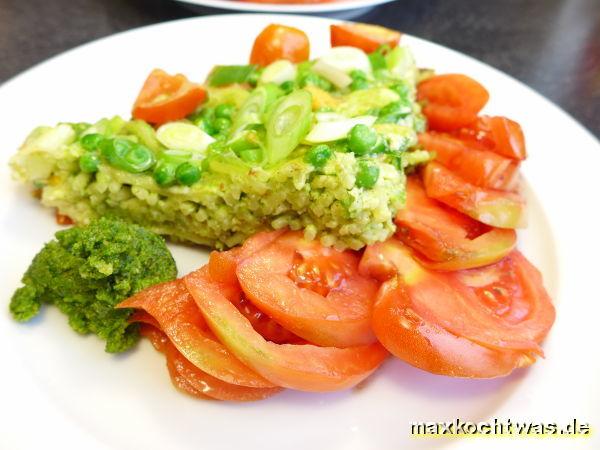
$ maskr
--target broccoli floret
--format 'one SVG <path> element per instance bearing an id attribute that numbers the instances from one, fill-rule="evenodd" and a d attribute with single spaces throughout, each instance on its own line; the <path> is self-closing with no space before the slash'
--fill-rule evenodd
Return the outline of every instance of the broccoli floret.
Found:
<path id="1" fill-rule="evenodd" d="M 37 315 L 43 303 L 53 304 L 68 317 L 69 325 L 77 332 L 83 334 L 93 333 L 106 341 L 106 351 L 112 353 L 122 352 L 133 346 L 139 338 L 137 325 L 127 323 L 132 310 L 113 309 L 116 304 L 145 288 L 155 284 L 175 279 L 177 275 L 175 263 L 162 238 L 139 226 L 112 219 L 102 218 L 87 226 L 73 228 L 56 233 L 56 239 L 48 243 L 35 257 L 22 280 L 24 285 L 15 291 L 10 304 L 10 311 L 17 321 L 27 321 Z"/>

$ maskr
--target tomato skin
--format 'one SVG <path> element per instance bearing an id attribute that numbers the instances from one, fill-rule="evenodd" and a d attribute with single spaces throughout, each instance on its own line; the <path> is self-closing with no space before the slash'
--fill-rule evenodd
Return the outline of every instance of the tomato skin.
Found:
<path id="1" fill-rule="evenodd" d="M 371 308 L 377 289 L 375 282 L 358 274 L 359 257 L 351 251 L 342 252 L 323 246 L 315 241 L 304 241 L 301 233 L 289 232 L 270 245 L 244 261 L 237 267 L 237 276 L 244 292 L 250 301 L 288 330 L 314 344 L 344 348 L 371 343 L 375 341 L 370 325 Z"/>
<path id="2" fill-rule="evenodd" d="M 517 161 L 521 161 L 527 158 L 527 154 L 524 135 L 520 125 L 516 122 L 505 117 L 497 116 L 484 116 L 479 116 L 476 121 L 469 125 L 453 132 L 456 136 L 465 141 L 471 142 L 481 148 L 490 150 L 498 154 Z"/>
<path id="3" fill-rule="evenodd" d="M 477 378 L 491 378 L 509 375 L 514 369 L 530 365 L 535 361 L 535 357 L 523 352 L 491 349 L 449 332 L 437 325 L 425 320 L 411 308 L 410 297 L 400 278 L 395 276 L 383 284 L 378 294 L 373 313 L 373 329 L 381 344 L 395 356 L 416 367 L 434 374 L 456 377 Z"/>
<path id="4" fill-rule="evenodd" d="M 389 277 L 390 267 L 394 269 L 410 300 L 410 307 L 422 319 L 453 334 L 488 348 L 499 350 L 519 351 L 529 355 L 542 354 L 539 344 L 544 338 L 554 322 L 555 312 L 551 300 L 544 288 L 540 273 L 516 250 L 499 262 L 482 268 L 451 272 L 436 272 L 425 269 L 411 255 L 409 250 L 398 240 L 392 238 L 386 242 L 368 246 L 361 262 L 361 272 L 376 276 L 382 273 Z"/>
<path id="5" fill-rule="evenodd" d="M 250 323 L 226 297 L 219 292 L 210 277 L 197 271 L 185 278 L 186 285 L 210 327 L 224 345 L 242 361 L 274 384 L 303 391 L 320 392 L 334 391 L 354 386 L 372 373 L 381 364 L 388 354 L 379 343 L 349 348 L 320 347 L 308 344 L 300 345 L 287 344 L 281 345 L 266 341 L 252 327 Z"/>
<path id="6" fill-rule="evenodd" d="M 515 193 L 482 188 L 472 185 L 437 162 L 429 162 L 423 172 L 423 179 L 427 195 L 485 224 L 500 228 L 521 228 L 525 226 L 525 203 L 521 196 Z"/>
<path id="7" fill-rule="evenodd" d="M 513 191 L 518 187 L 519 179 L 519 164 L 511 159 L 507 158 L 488 150 L 479 149 L 445 133 L 428 132 L 419 134 L 419 142 L 425 149 L 436 152 L 436 160 L 470 183 L 483 188 Z"/>
<path id="8" fill-rule="evenodd" d="M 330 41 L 332 47 L 341 46 L 350 46 L 362 49 L 367 53 L 371 53 L 375 51 L 382 45 L 387 45 L 393 48 L 398 45 L 401 36 L 400 32 L 383 27 L 375 25 L 356 23 L 345 23 L 341 24 L 334 24 L 330 26 Z"/>
<path id="9" fill-rule="evenodd" d="M 423 112 L 427 118 L 429 129 L 437 131 L 451 131 L 470 124 L 476 120 L 479 112 L 485 105 L 489 98 L 489 93 L 480 83 L 463 74 L 445 74 L 434 76 L 423 81 L 417 86 L 417 99 L 424 103 Z"/>
<path id="10" fill-rule="evenodd" d="M 442 270 L 457 270 L 484 266 L 498 261 L 508 254 L 516 246 L 516 233 L 512 230 L 490 228 L 450 208 L 435 200 L 428 198 L 420 181 L 417 177 L 412 176 L 407 179 L 407 195 L 405 207 L 398 211 L 395 220 L 397 226 L 396 237 L 416 251 L 415 256 L 421 264 L 431 269 Z"/>
<path id="11" fill-rule="evenodd" d="M 160 69 L 154 69 L 147 78 L 134 104 L 132 115 L 135 119 L 143 120 L 156 125 L 160 125 L 167 122 L 182 119 L 194 111 L 206 99 L 206 92 L 201 85 L 191 83 L 183 74 L 170 75 Z"/>
<path id="12" fill-rule="evenodd" d="M 310 44 L 307 35 L 302 31 L 296 28 L 277 24 L 271 24 L 264 28 L 255 40 L 250 57 L 250 63 L 266 66 L 275 61 L 281 59 L 285 59 L 295 63 L 303 62 L 309 59 L 310 49 Z"/>
<path id="13" fill-rule="evenodd" d="M 132 308 L 144 310 L 157 321 L 161 329 L 169 338 L 186 358 L 200 369 L 217 378 L 228 383 L 251 387 L 270 388 L 274 385 L 241 363 L 221 344 L 217 340 L 207 326 L 192 298 L 187 291 L 183 280 L 177 280 L 172 282 L 151 286 L 117 305 L 118 308 Z M 215 284 L 215 288 L 230 295 L 236 295 L 236 289 L 227 289 L 227 285 Z"/>

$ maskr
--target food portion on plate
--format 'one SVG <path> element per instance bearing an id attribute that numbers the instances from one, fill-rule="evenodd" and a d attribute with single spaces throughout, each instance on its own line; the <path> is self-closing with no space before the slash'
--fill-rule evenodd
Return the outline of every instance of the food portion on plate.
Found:
<path id="1" fill-rule="evenodd" d="M 516 249 L 517 229 L 524 226 L 525 201 L 520 192 L 520 165 L 527 155 L 521 126 L 508 118 L 480 114 L 490 95 L 483 85 L 467 76 L 419 70 L 398 32 L 364 24 L 331 25 L 331 50 L 311 61 L 308 36 L 293 27 L 271 24 L 258 35 L 247 65 L 215 66 L 202 85 L 157 69 L 149 75 L 134 105 L 131 120 L 115 117 L 92 124 L 66 123 L 34 130 L 10 163 L 17 179 L 32 186 L 44 206 L 55 208 L 59 223 L 75 222 L 77 227 L 61 232 L 36 257 L 9 305 L 14 318 L 23 321 L 35 316 L 43 302 L 57 305 L 77 332 L 91 332 L 106 340 L 109 353 L 128 350 L 141 333 L 165 356 L 173 384 L 181 391 L 200 398 L 246 401 L 268 398 L 285 388 L 321 392 L 351 388 L 369 376 L 391 354 L 416 367 L 440 375 L 471 378 L 496 378 L 533 363 L 544 354 L 541 345 L 554 322 L 555 311 L 538 270 Z M 207 264 L 180 278 L 162 237 L 214 247 Z"/>
<path id="2" fill-rule="evenodd" d="M 390 237 L 394 231 L 393 217 L 403 203 L 405 191 L 404 171 L 430 158 L 429 153 L 417 149 L 417 134 L 425 125 L 416 97 L 417 70 L 409 50 L 398 46 L 369 54 L 357 47 L 337 46 L 316 59 L 309 60 L 309 41 L 303 31 L 272 24 L 257 37 L 248 65 L 215 66 L 203 86 L 192 82 L 182 75 L 171 76 L 160 70 L 152 71 L 134 104 L 131 121 L 116 117 L 101 120 L 92 125 L 67 123 L 34 129 L 10 164 L 19 180 L 39 189 L 40 202 L 81 225 L 108 214 L 129 220 L 177 240 L 225 249 L 239 244 L 258 231 L 288 227 L 336 248 L 358 248 Z"/>

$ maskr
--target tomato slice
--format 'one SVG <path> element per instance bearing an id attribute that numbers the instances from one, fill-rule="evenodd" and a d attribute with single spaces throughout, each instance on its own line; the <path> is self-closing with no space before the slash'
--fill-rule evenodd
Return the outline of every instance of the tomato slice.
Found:
<path id="1" fill-rule="evenodd" d="M 435 374 L 457 377 L 480 378 L 489 378 L 509 375 L 514 369 L 527 366 L 534 362 L 535 358 L 528 353 L 517 351 L 491 349 L 449 332 L 440 326 L 425 320 L 412 307 L 411 298 L 401 279 L 395 276 L 382 285 L 375 303 L 373 314 L 373 328 L 383 346 L 395 356 L 416 367 Z"/>
<path id="2" fill-rule="evenodd" d="M 277 60 L 284 59 L 297 63 L 308 60 L 310 52 L 310 44 L 307 35 L 299 29 L 278 24 L 271 24 L 264 28 L 255 40 L 250 57 L 250 63 L 266 66 Z"/>
<path id="3" fill-rule="evenodd" d="M 525 226 L 525 202 L 517 193 L 481 188 L 469 183 L 437 162 L 432 162 L 427 164 L 423 172 L 423 179 L 427 195 L 483 223 L 500 228 L 520 228 Z"/>
<path id="4" fill-rule="evenodd" d="M 381 26 L 358 23 L 345 23 L 341 24 L 334 24 L 330 26 L 330 39 L 332 47 L 341 46 L 350 46 L 359 48 L 368 53 L 374 52 L 382 45 L 387 45 L 391 47 L 397 46 L 401 37 L 401 33 Z"/>
<path id="5" fill-rule="evenodd" d="M 350 348 L 318 347 L 310 344 L 296 345 L 288 344 L 280 345 L 267 341 L 253 329 L 250 323 L 222 293 L 208 275 L 197 271 L 185 278 L 186 284 L 211 329 L 226 346 L 242 361 L 276 385 L 304 391 L 324 392 L 344 389 L 354 386 L 373 372 L 387 356 L 387 352 L 378 343 Z"/>
<path id="6" fill-rule="evenodd" d="M 417 96 L 419 101 L 423 102 L 423 112 L 428 120 L 429 129 L 438 131 L 449 131 L 468 125 L 476 120 L 479 112 L 485 105 L 489 98 L 489 92 L 479 83 L 466 75 L 458 74 L 444 74 L 431 77 L 421 82 L 417 87 Z"/>
<path id="7" fill-rule="evenodd" d="M 343 252 L 323 246 L 316 241 L 306 241 L 299 232 L 289 232 L 270 245 L 244 261 L 238 266 L 237 275 L 243 290 L 250 301 L 284 327 L 311 343 L 324 346 L 347 347 L 372 343 L 375 339 L 370 326 L 371 307 L 378 287 L 375 282 L 358 274 L 359 255 L 350 251 Z"/>
<path id="8" fill-rule="evenodd" d="M 116 307 L 141 309 L 150 314 L 158 323 L 163 331 L 183 355 L 192 363 L 205 372 L 223 381 L 248 387 L 265 388 L 275 387 L 271 383 L 243 364 L 220 343 L 216 339 L 208 328 L 197 307 L 188 292 L 182 280 L 178 280 L 153 286 L 142 291 L 121 303 Z M 236 295 L 236 290 L 229 288 L 228 295 Z M 215 284 L 221 290 L 227 290 L 227 286 Z"/>
<path id="9" fill-rule="evenodd" d="M 519 164 L 513 160 L 488 150 L 478 149 L 448 134 L 430 132 L 419 134 L 419 142 L 425 149 L 436 152 L 436 160 L 470 183 L 483 188 L 512 191 L 518 187 L 519 179 Z"/>
<path id="10" fill-rule="evenodd" d="M 473 123 L 452 133 L 462 139 L 473 143 L 482 148 L 485 148 L 511 159 L 519 161 L 526 159 L 527 155 L 524 135 L 520 125 L 516 122 L 507 118 L 499 116 L 481 116 Z"/>
<path id="11" fill-rule="evenodd" d="M 282 391 L 282 388 L 277 387 L 267 388 L 256 388 L 227 383 L 208 374 L 199 369 L 185 358 L 169 340 L 166 346 L 167 365 L 170 374 L 176 374 L 183 378 L 191 387 L 205 396 L 218 400 L 233 401 L 252 401 L 261 400 L 272 396 Z"/>
<path id="12" fill-rule="evenodd" d="M 456 270 L 483 266 L 498 261 L 508 254 L 516 245 L 516 234 L 514 230 L 491 228 L 442 204 L 435 200 L 428 198 L 419 179 L 411 175 L 407 180 L 407 194 L 405 207 L 399 210 L 395 219 L 397 227 L 396 237 L 417 252 L 416 256 L 421 264 L 431 269 L 444 270 Z"/>
<path id="13" fill-rule="evenodd" d="M 237 267 L 239 263 L 263 248 L 269 245 L 280 237 L 286 230 L 281 230 L 260 232 L 247 239 L 241 247 L 237 247 L 227 251 L 212 251 L 209 258 L 208 269 L 212 279 L 219 282 L 228 284 L 237 285 L 238 283 L 236 272 Z"/>
<path id="14" fill-rule="evenodd" d="M 455 272 L 436 272 L 425 269 L 412 257 L 409 250 L 399 240 L 392 239 L 367 247 L 361 262 L 361 272 L 378 276 L 390 274 L 390 266 L 395 269 L 410 301 L 410 307 L 420 318 L 453 334 L 488 348 L 499 350 L 521 351 L 530 354 L 543 354 L 539 345 L 553 324 L 555 313 L 552 303 L 543 286 L 540 273 L 516 250 L 498 263 L 481 268 Z"/>
<path id="15" fill-rule="evenodd" d="M 157 125 L 176 120 L 182 119 L 193 112 L 206 99 L 206 92 L 201 85 L 191 83 L 183 74 L 170 75 L 160 69 L 154 69 L 146 80 L 134 104 L 132 115 L 135 119 L 139 119 Z"/>

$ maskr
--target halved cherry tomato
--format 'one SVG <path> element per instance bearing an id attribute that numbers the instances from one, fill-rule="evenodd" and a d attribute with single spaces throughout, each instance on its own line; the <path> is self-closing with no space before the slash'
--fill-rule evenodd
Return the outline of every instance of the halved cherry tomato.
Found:
<path id="1" fill-rule="evenodd" d="M 135 119 L 139 119 L 157 125 L 184 118 L 195 110 L 206 99 L 206 92 L 201 85 L 191 83 L 183 74 L 170 75 L 160 69 L 154 69 L 146 80 L 134 104 L 132 115 Z"/>
<path id="2" fill-rule="evenodd" d="M 205 322 L 196 305 L 187 290 L 182 280 L 174 281 L 153 286 L 142 291 L 121 303 L 116 307 L 142 309 L 154 317 L 162 330 L 185 357 L 200 369 L 215 377 L 228 383 L 251 387 L 270 388 L 274 385 L 243 364 L 236 358 L 220 343 L 216 339 L 207 327 Z M 228 291 L 228 295 L 239 295 L 239 290 L 224 285 L 213 283 L 220 291 Z"/>
<path id="3" fill-rule="evenodd" d="M 519 228 L 524 226 L 525 218 L 525 202 L 520 196 L 514 193 L 477 187 L 467 182 L 437 162 L 432 162 L 427 164 L 423 172 L 424 185 L 428 196 L 441 202 L 483 223 L 500 228 Z"/>
<path id="4" fill-rule="evenodd" d="M 449 332 L 440 326 L 425 320 L 411 307 L 411 299 L 403 282 L 396 276 L 383 284 L 378 294 L 373 313 L 373 328 L 383 346 L 395 356 L 416 367 L 435 374 L 457 377 L 480 378 L 489 378 L 507 375 L 517 368 L 528 366 L 534 362 L 536 358 L 525 352 L 491 349 Z"/>
<path id="5" fill-rule="evenodd" d="M 489 92 L 479 83 L 466 75 L 458 74 L 445 74 L 431 77 L 421 82 L 417 87 L 417 94 L 418 100 L 424 103 L 423 112 L 427 118 L 430 130 L 449 131 L 468 125 L 476 120 L 479 112 L 485 105 L 489 98 Z"/>
<path id="6" fill-rule="evenodd" d="M 419 142 L 425 149 L 436 152 L 436 160 L 470 183 L 485 188 L 512 191 L 518 187 L 519 177 L 519 163 L 491 151 L 479 149 L 468 145 L 464 142 L 450 135 L 442 133 L 428 132 L 419 135 Z"/>
<path id="7" fill-rule="evenodd" d="M 288 330 L 314 344 L 326 346 L 347 347 L 371 343 L 375 340 L 370 325 L 372 302 L 377 291 L 377 283 L 358 274 L 359 256 L 351 251 L 342 252 L 323 246 L 316 241 L 305 241 L 301 233 L 289 232 L 267 247 L 242 262 L 237 269 L 238 278 L 244 292 L 249 300 Z"/>
<path id="8" fill-rule="evenodd" d="M 519 161 L 526 159 L 527 155 L 524 135 L 520 125 L 516 122 L 504 117 L 496 116 L 481 116 L 473 123 L 452 133 L 464 140 L 476 143 L 479 147 L 488 149 L 506 157 Z"/>
<path id="9" fill-rule="evenodd" d="M 250 57 L 250 63 L 266 66 L 275 61 L 281 59 L 285 59 L 297 63 L 308 60 L 310 52 L 310 44 L 307 35 L 302 31 L 292 27 L 276 24 L 270 24 L 259 34 L 255 40 Z"/>
<path id="10" fill-rule="evenodd" d="M 553 324 L 555 313 L 552 303 L 543 286 L 540 273 L 516 250 L 498 263 L 481 268 L 455 272 L 436 272 L 425 269 L 412 257 L 408 248 L 395 238 L 367 247 L 361 262 L 361 272 L 378 276 L 387 275 L 395 269 L 400 282 L 406 291 L 406 299 L 410 300 L 409 308 L 425 321 L 443 329 L 454 335 L 491 349 L 519 351 L 529 354 L 542 354 L 539 345 Z M 386 338 L 382 335 L 377 335 L 381 340 Z M 401 306 L 397 311 L 402 312 Z"/>
<path id="11" fill-rule="evenodd" d="M 341 46 L 350 46 L 359 48 L 368 53 L 374 52 L 382 45 L 389 45 L 391 48 L 397 46 L 401 37 L 401 33 L 381 26 L 357 23 L 346 23 L 342 24 L 334 24 L 330 26 L 330 39 L 332 47 Z"/>
<path id="12" fill-rule="evenodd" d="M 516 246 L 516 234 L 514 230 L 491 228 L 442 204 L 435 200 L 428 198 L 419 179 L 411 175 L 407 181 L 406 206 L 398 211 L 395 221 L 397 227 L 396 236 L 422 256 L 415 255 L 424 266 L 439 270 L 456 270 L 483 266 L 498 261 L 508 254 Z"/>
<path id="13" fill-rule="evenodd" d="M 307 344 L 299 345 L 280 345 L 267 341 L 253 329 L 250 323 L 220 291 L 208 274 L 196 272 L 185 277 L 186 284 L 207 322 L 219 339 L 241 360 L 269 380 L 277 385 L 305 391 L 323 392 L 344 389 L 354 386 L 374 371 L 387 356 L 387 352 L 378 343 L 343 349 L 328 347 L 319 347 Z"/>

